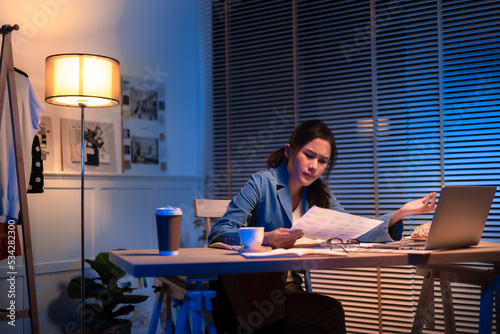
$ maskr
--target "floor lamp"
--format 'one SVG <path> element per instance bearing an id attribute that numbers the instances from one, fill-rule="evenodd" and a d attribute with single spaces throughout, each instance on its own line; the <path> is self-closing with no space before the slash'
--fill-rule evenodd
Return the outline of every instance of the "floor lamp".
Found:
<path id="1" fill-rule="evenodd" d="M 85 154 L 85 133 L 84 112 L 85 108 L 117 106 L 120 100 L 120 69 L 118 60 L 107 57 L 89 54 L 59 54 L 46 57 L 45 102 L 52 104 L 71 107 L 80 107 L 81 113 L 81 238 L 81 333 L 85 333 L 85 281 L 84 268 L 85 264 L 84 209 L 84 176 Z"/>

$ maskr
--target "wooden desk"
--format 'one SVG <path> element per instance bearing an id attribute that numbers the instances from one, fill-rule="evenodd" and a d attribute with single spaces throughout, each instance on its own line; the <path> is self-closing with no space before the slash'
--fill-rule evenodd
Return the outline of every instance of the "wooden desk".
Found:
<path id="1" fill-rule="evenodd" d="M 324 269 L 352 268 L 414 265 L 418 266 L 441 265 L 470 262 L 493 263 L 498 267 L 500 263 L 500 243 L 492 242 L 481 242 L 478 246 L 457 250 L 437 251 L 426 254 L 384 253 L 350 253 L 348 257 L 307 256 L 291 258 L 271 258 L 249 259 L 244 258 L 234 251 L 208 248 L 196 248 L 180 249 L 178 256 L 159 256 L 157 250 L 134 250 L 110 251 L 110 260 L 128 273 L 136 277 L 208 276 L 233 273 L 246 273 L 259 272 L 294 271 Z M 427 294 L 423 290 L 422 295 Z"/>
<path id="2" fill-rule="evenodd" d="M 422 265 L 474 262 L 493 263 L 500 262 L 500 243 L 492 242 L 481 242 L 478 246 L 458 250 L 438 251 L 427 254 L 381 253 L 352 253 L 346 257 L 308 256 L 289 258 L 270 258 L 246 259 L 233 251 L 209 248 L 192 248 L 180 249 L 178 256 L 158 256 L 158 250 L 153 249 L 147 250 L 130 250 L 110 251 L 110 260 L 128 273 L 136 277 L 144 277 L 213 275 L 235 273 L 268 272 L 276 271 L 351 268 L 387 266 Z"/>

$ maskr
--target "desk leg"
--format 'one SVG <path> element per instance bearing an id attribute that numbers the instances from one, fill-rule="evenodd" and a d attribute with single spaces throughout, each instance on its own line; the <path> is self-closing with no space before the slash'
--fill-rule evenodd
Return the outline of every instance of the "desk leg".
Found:
<path id="1" fill-rule="evenodd" d="M 216 295 L 215 291 L 209 290 L 204 290 L 202 291 L 203 297 L 203 307 L 205 319 L 205 323 L 207 330 L 208 334 L 216 334 L 216 328 L 215 326 L 212 312 L 213 310 L 212 302 L 211 301 Z"/>
<path id="2" fill-rule="evenodd" d="M 165 333 L 168 334 L 172 334 L 172 297 L 167 293 L 165 297 L 166 297 L 165 303 L 166 313 L 166 322 L 165 320 L 166 326 Z"/>
<path id="3" fill-rule="evenodd" d="M 157 293 L 155 304 L 153 311 L 153 312 L 150 323 L 148 334 L 156 334 L 158 322 L 159 321 L 162 305 L 166 291 L 166 288 L 162 283 L 160 292 Z"/>
<path id="4" fill-rule="evenodd" d="M 496 333 L 499 334 L 500 332 L 500 302 L 499 298 L 500 292 L 500 275 L 496 274 L 496 276 L 482 288 L 480 306 L 479 329 L 479 333 L 491 333 L 492 329 L 493 308 L 496 307 Z"/>
<path id="5" fill-rule="evenodd" d="M 496 334 L 500 334 L 500 286 L 496 289 L 495 294 L 496 302 L 495 300 L 496 313 Z M 500 282 L 498 282 L 496 283 L 500 285 Z"/>
<path id="6" fill-rule="evenodd" d="M 436 275 L 436 271 L 433 269 L 428 269 L 424 276 L 424 280 L 413 324 L 411 334 L 418 334 L 422 333 L 424 323 L 427 328 L 435 328 L 434 307 L 434 283 Z"/>
<path id="7" fill-rule="evenodd" d="M 205 333 L 205 328 L 209 334 L 216 334 L 216 330 L 212 314 L 212 306 L 211 299 L 215 298 L 215 291 L 209 290 L 203 290 L 202 281 L 194 281 L 196 290 L 186 290 L 186 286 L 191 288 L 191 284 L 185 285 L 183 284 L 190 281 L 176 279 L 160 278 L 161 284 L 160 289 L 157 294 L 149 328 L 149 334 L 156 334 L 157 329 L 157 325 L 160 319 L 166 323 L 165 334 L 171 334 L 172 330 L 172 298 L 182 300 L 182 304 L 177 314 L 177 318 L 175 324 L 175 334 L 184 334 L 188 333 L 199 334 Z M 165 302 L 164 313 L 162 313 L 162 303 Z M 205 326 L 203 326 L 203 319 L 205 316 Z"/>
<path id="8" fill-rule="evenodd" d="M 479 333 L 491 333 L 492 321 L 493 315 L 494 289 L 495 288 L 494 284 L 489 284 L 482 289 L 480 303 L 479 329 Z M 497 321 L 497 333 L 499 325 Z"/>
<path id="9" fill-rule="evenodd" d="M 440 279 L 441 293 L 442 297 L 444 317 L 445 323 L 445 334 L 456 334 L 456 329 L 454 315 L 453 301 L 451 285 L 449 280 L 444 279 Z"/>
<path id="10" fill-rule="evenodd" d="M 202 295 L 200 291 L 188 291 L 187 295 L 189 298 L 189 305 L 192 312 L 193 320 L 193 334 L 200 334 L 203 332 L 202 327 Z"/>
<path id="11" fill-rule="evenodd" d="M 190 327 L 188 315 L 190 307 L 191 301 L 190 291 L 188 291 L 186 295 L 184 297 L 180 311 L 177 316 L 176 322 L 175 333 L 176 334 L 180 334 L 191 333 L 191 327 Z"/>

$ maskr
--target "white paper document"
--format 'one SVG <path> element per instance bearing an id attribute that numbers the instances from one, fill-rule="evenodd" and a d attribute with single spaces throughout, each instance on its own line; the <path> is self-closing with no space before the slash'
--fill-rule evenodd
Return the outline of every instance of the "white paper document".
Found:
<path id="1" fill-rule="evenodd" d="M 343 240 L 354 239 L 362 235 L 377 226 L 383 223 L 381 220 L 371 219 L 337 211 L 313 206 L 292 226 L 291 230 L 302 230 L 304 233 L 304 237 L 315 239 L 327 240 L 333 238 L 339 238 Z"/>
<path id="2" fill-rule="evenodd" d="M 321 248 L 291 248 L 287 249 L 279 248 L 278 249 L 274 249 L 267 252 L 242 252 L 240 253 L 243 257 L 248 258 L 276 257 L 299 257 L 307 255 L 315 255 L 336 256 L 340 256 L 344 257 L 349 255 L 346 252 Z"/>

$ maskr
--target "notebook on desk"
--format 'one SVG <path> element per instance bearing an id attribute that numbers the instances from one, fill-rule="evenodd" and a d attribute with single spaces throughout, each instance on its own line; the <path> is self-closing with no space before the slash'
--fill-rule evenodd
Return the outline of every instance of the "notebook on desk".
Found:
<path id="1" fill-rule="evenodd" d="M 419 242 L 399 242 L 388 244 L 378 244 L 372 246 L 378 248 L 423 249 L 427 250 L 463 248 L 479 244 L 496 191 L 496 187 L 490 186 L 444 186 L 441 191 L 430 229 L 426 240 Z"/>

